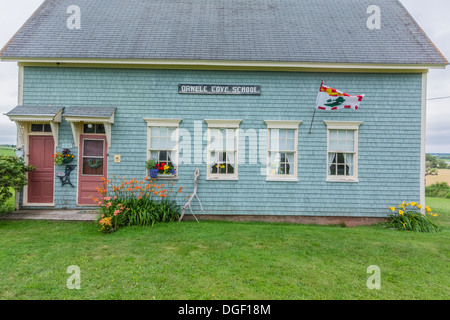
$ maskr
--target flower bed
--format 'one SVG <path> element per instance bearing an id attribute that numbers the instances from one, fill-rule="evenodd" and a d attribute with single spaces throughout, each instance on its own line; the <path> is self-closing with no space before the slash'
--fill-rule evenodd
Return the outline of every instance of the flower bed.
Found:
<path id="1" fill-rule="evenodd" d="M 135 225 L 142 226 L 152 226 L 158 222 L 167 222 L 178 221 L 180 214 L 180 207 L 172 197 L 175 192 L 182 193 L 182 186 L 176 192 L 172 188 L 168 189 L 162 184 L 158 184 L 153 180 L 146 178 L 140 181 L 136 179 L 127 180 L 122 178 L 117 181 L 103 179 L 102 187 L 97 189 L 101 197 L 94 199 L 99 208 L 99 216 L 97 222 L 102 232 L 107 233 L 113 232 L 123 226 Z M 173 182 L 170 186 L 173 187 Z"/>
<path id="2" fill-rule="evenodd" d="M 442 229 L 430 220 L 429 216 L 436 217 L 438 214 L 433 214 L 431 209 L 427 206 L 425 208 L 425 215 L 420 212 L 424 207 L 420 204 L 413 202 L 407 203 L 403 202 L 396 207 L 388 207 L 394 213 L 390 215 L 390 220 L 388 223 L 389 226 L 402 230 L 407 230 L 421 232 L 438 232 Z"/>

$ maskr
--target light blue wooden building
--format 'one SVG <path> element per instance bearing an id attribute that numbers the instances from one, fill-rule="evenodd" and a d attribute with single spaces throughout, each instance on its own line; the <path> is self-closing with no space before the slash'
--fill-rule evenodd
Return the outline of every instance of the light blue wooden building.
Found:
<path id="1" fill-rule="evenodd" d="M 7 115 L 18 124 L 18 145 L 24 147 L 25 160 L 38 168 L 21 194 L 18 208 L 90 208 L 100 178 L 122 177 L 141 179 L 149 174 L 144 164 L 150 157 L 171 167 L 158 175 L 157 180 L 172 180 L 185 190 L 177 199 L 182 206 L 193 189 L 194 172 L 199 167 L 198 195 L 205 211 L 194 201 L 192 207 L 197 217 L 330 223 L 372 223 L 388 214 L 388 206 L 404 201 L 425 202 L 425 138 L 427 71 L 433 68 L 444 68 L 449 63 L 427 37 L 399 1 L 378 0 L 364 1 L 251 0 L 193 1 L 46 0 L 0 53 L 3 61 L 17 61 L 19 70 L 19 102 Z M 366 94 L 358 110 L 317 111 L 312 122 L 317 95 L 321 82 L 352 95 Z M 69 148 L 75 161 L 54 166 L 51 155 Z"/>

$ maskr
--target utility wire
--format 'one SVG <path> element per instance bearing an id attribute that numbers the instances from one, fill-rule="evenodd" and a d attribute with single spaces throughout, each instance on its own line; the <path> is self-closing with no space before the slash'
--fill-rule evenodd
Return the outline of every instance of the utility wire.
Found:
<path id="1" fill-rule="evenodd" d="M 446 99 L 450 98 L 450 96 L 445 96 L 447 97 L 441 97 L 435 98 L 427 99 L 428 101 L 433 100 Z"/>

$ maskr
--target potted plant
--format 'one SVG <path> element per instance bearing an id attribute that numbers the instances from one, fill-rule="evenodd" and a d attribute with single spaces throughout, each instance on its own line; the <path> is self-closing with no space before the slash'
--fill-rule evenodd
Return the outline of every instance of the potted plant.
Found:
<path id="1" fill-rule="evenodd" d="M 152 179 L 156 179 L 159 175 L 165 175 L 171 177 L 175 176 L 176 174 L 176 169 L 173 165 L 164 162 L 160 163 L 155 159 L 150 159 L 146 161 L 146 167 L 149 173 L 149 175 Z"/>
<path id="2" fill-rule="evenodd" d="M 55 165 L 60 165 L 65 163 L 69 163 L 73 161 L 74 157 L 74 156 L 70 151 L 69 149 L 65 149 L 61 152 L 57 152 L 56 154 L 52 155 L 54 162 Z"/>
<path id="3" fill-rule="evenodd" d="M 63 149 L 62 153 L 63 157 L 63 163 L 69 163 L 73 161 L 74 157 L 74 156 L 69 149 Z"/>

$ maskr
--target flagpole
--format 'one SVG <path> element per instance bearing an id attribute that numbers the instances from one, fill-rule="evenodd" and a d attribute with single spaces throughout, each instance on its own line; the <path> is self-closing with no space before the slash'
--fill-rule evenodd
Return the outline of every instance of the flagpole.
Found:
<path id="1" fill-rule="evenodd" d="M 316 103 L 314 109 L 314 111 L 310 127 L 309 134 L 310 135 L 311 135 L 312 127 L 316 112 L 317 108 L 318 98 L 319 100 L 319 94 L 318 94 L 316 99 Z M 321 82 L 321 84 L 320 88 L 322 88 L 323 83 L 323 79 Z M 319 92 L 320 94 L 320 89 Z"/>
<path id="2" fill-rule="evenodd" d="M 310 128 L 309 133 L 310 136 L 311 134 L 311 132 L 314 119 L 317 108 L 315 106 L 315 108 L 312 119 Z"/>

